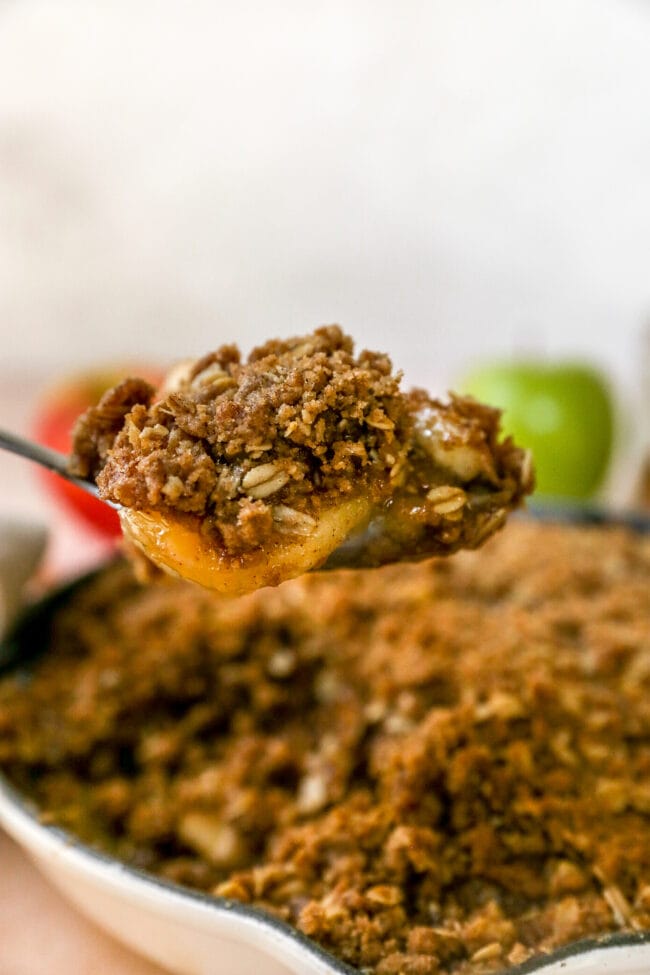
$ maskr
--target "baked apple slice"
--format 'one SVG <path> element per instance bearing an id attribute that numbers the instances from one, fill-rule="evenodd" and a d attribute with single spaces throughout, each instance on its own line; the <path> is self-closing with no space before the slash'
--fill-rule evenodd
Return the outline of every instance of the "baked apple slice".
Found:
<path id="1" fill-rule="evenodd" d="M 370 351 L 354 355 L 352 341 L 335 325 L 300 338 L 266 343 L 242 361 L 236 346 L 224 346 L 199 361 L 176 367 L 159 393 L 143 380 L 131 379 L 119 384 L 76 422 L 71 470 L 78 476 L 95 478 L 101 497 L 119 505 L 124 536 L 161 569 L 225 594 L 237 595 L 323 567 L 371 567 L 395 561 L 411 561 L 478 545 L 504 523 L 508 511 L 518 506 L 534 484 L 529 455 L 508 440 L 499 439 L 499 412 L 455 395 L 445 404 L 418 390 L 405 394 L 387 356 Z"/>

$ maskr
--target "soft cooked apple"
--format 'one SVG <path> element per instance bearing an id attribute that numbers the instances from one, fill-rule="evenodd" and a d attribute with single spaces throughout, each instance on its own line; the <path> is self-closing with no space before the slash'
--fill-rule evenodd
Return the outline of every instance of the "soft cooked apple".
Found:
<path id="1" fill-rule="evenodd" d="M 169 573 L 228 595 L 239 595 L 295 577 L 323 564 L 332 552 L 369 520 L 370 507 L 364 498 L 351 498 L 320 511 L 318 519 L 309 519 L 309 531 L 286 520 L 282 536 L 266 546 L 245 555 L 233 556 L 201 532 L 200 524 L 195 517 L 159 511 L 154 512 L 123 509 L 121 519 L 124 534 L 149 560 Z"/>
<path id="2" fill-rule="evenodd" d="M 458 396 L 443 404 L 420 390 L 405 394 L 387 356 L 365 351 L 355 356 L 351 340 L 334 325 L 300 338 L 266 343 L 243 362 L 235 346 L 227 346 L 174 372 L 156 399 L 153 388 L 135 379 L 122 383 L 77 423 L 72 468 L 77 475 L 96 477 L 101 496 L 121 506 L 123 533 L 160 568 L 216 590 L 233 595 L 276 583 L 324 565 L 374 566 L 394 561 L 413 560 L 480 544 L 532 488 L 530 457 L 508 440 L 499 440 L 499 412 Z"/>

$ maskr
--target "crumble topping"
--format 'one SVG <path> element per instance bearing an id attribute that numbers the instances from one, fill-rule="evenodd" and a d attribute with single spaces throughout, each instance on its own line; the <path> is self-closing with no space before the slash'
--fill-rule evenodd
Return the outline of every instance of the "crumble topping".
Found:
<path id="1" fill-rule="evenodd" d="M 532 956 L 589 935 L 650 929 L 650 540 L 621 530 L 571 528 L 516 522 L 477 553 L 375 571 L 316 574 L 230 602 L 178 581 L 163 588 L 137 585 L 126 566 L 110 567 L 70 599 L 54 618 L 50 647 L 29 677 L 24 671 L 0 681 L 0 764 L 15 785 L 34 798 L 45 821 L 59 824 L 125 861 L 182 884 L 258 906 L 287 921 L 353 966 L 373 975 L 469 975 L 506 970 Z"/>
<path id="2" fill-rule="evenodd" d="M 387 355 L 364 351 L 355 356 L 352 340 L 334 325 L 302 337 L 265 343 L 243 361 L 236 346 L 226 345 L 176 373 L 157 399 L 152 388 L 141 380 L 129 380 L 107 393 L 98 406 L 87 411 L 76 424 L 71 471 L 79 476 L 95 478 L 102 497 L 134 510 L 171 512 L 196 519 L 198 531 L 231 556 L 247 555 L 272 543 L 313 534 L 321 512 L 360 494 L 369 499 L 384 538 L 359 553 L 358 564 L 369 565 L 480 544 L 532 488 L 532 473 L 527 455 L 508 440 L 499 440 L 499 412 L 454 395 L 448 404 L 432 399 L 422 390 L 404 394 Z"/>
<path id="3" fill-rule="evenodd" d="M 411 421 L 387 356 L 367 351 L 354 358 L 351 339 L 335 326 L 318 329 L 313 335 L 282 342 L 275 340 L 253 350 L 247 362 L 242 362 L 238 348 L 226 345 L 191 365 L 185 376 L 176 377 L 177 387 L 154 402 L 150 387 L 141 401 L 134 404 L 130 393 L 133 381 L 126 381 L 124 393 L 113 390 L 107 396 L 124 404 L 123 425 L 108 445 L 105 438 L 95 443 L 94 432 L 107 407 L 102 403 L 81 418 L 76 429 L 73 470 L 81 476 L 95 476 L 102 495 L 131 509 L 168 508 L 202 517 L 203 531 L 214 532 L 228 552 L 237 553 L 264 545 L 274 532 L 308 530 L 322 500 L 349 495 L 363 487 L 379 499 L 393 467 L 404 454 L 404 442 Z"/>

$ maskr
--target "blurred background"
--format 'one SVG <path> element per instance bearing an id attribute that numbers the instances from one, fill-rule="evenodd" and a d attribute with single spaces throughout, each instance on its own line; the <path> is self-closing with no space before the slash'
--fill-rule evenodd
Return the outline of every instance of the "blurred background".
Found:
<path id="1" fill-rule="evenodd" d="M 365 346 L 388 350 L 411 382 L 437 389 L 472 386 L 488 398 L 533 396 L 533 407 L 512 406 L 512 425 L 548 437 L 556 420 L 559 447 L 551 449 L 549 493 L 603 498 L 617 504 L 636 504 L 649 425 L 644 333 L 650 312 L 650 6 L 643 0 L 553 0 L 525 4 L 512 0 L 332 0 L 326 4 L 147 0 L 0 0 L 0 424 L 31 433 L 52 407 L 51 385 L 72 374 L 127 361 L 157 366 L 234 339 L 246 348 L 270 336 L 298 333 L 337 320 Z M 1 458 L 0 500 L 19 514 L 51 518 L 53 509 L 24 462 Z M 593 477 L 572 482 L 559 456 L 589 438 L 594 446 Z M 521 375 L 520 360 L 533 362 L 533 375 Z M 516 372 L 494 377 L 491 363 Z"/>

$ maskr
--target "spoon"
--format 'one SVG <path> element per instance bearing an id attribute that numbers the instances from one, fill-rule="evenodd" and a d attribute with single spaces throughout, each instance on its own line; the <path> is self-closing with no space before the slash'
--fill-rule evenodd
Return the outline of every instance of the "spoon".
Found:
<path id="1" fill-rule="evenodd" d="M 264 561 L 263 568 L 256 565 L 246 568 L 240 565 L 228 572 L 208 544 L 201 540 L 193 524 L 187 526 L 182 518 L 154 513 L 129 511 L 120 504 L 101 497 L 95 482 L 72 475 L 68 469 L 68 458 L 65 454 L 4 430 L 0 429 L 0 448 L 40 465 L 97 498 L 120 513 L 124 534 L 140 548 L 158 566 L 171 574 L 187 578 L 200 584 L 207 584 L 209 588 L 216 587 L 233 594 L 250 591 L 263 585 L 281 581 L 286 570 L 282 557 Z M 294 563 L 293 570 L 308 571 L 318 561 L 319 547 L 334 537 L 342 543 L 329 564 L 319 566 L 326 569 L 357 565 L 359 553 L 364 547 L 365 532 L 352 532 L 358 522 L 366 526 L 365 510 L 358 502 L 348 503 L 343 512 L 339 511 L 336 518 L 323 518 L 312 540 L 292 546 L 288 556 Z"/>
<path id="2" fill-rule="evenodd" d="M 255 565 L 248 569 L 238 566 L 230 583 L 225 569 L 208 544 L 201 542 L 193 525 L 187 527 L 182 519 L 154 513 L 128 511 L 120 504 L 101 497 L 94 482 L 72 475 L 68 469 L 68 458 L 65 454 L 4 430 L 0 429 L 0 448 L 38 464 L 87 492 L 119 512 L 126 536 L 136 543 L 155 564 L 174 575 L 181 576 L 202 584 L 207 573 L 220 578 L 219 588 L 235 593 L 249 591 L 260 586 L 281 580 L 284 567 L 281 559 L 270 565 L 266 560 L 262 569 Z M 291 558 L 296 562 L 296 553 L 300 552 L 298 568 L 307 572 L 317 560 L 318 547 L 328 535 L 336 537 L 342 544 L 329 564 L 320 566 L 325 569 L 357 564 L 360 550 L 364 548 L 365 532 L 352 533 L 356 522 L 362 522 L 365 529 L 367 520 L 355 505 L 348 505 L 349 510 L 333 524 L 331 519 L 323 519 L 320 530 L 309 544 L 302 543 L 292 547 Z"/>
<path id="3" fill-rule="evenodd" d="M 70 474 L 68 470 L 68 457 L 62 453 L 12 433 L 0 429 L 0 448 L 29 460 L 60 476 L 90 494 L 99 498 L 98 489 L 94 482 Z M 120 504 L 101 498 L 104 503 L 117 510 L 121 508 Z"/>
<path id="4" fill-rule="evenodd" d="M 70 474 L 66 455 L 0 429 L 0 448 L 25 458 L 58 475 L 118 510 L 124 537 L 152 563 L 169 574 L 233 597 L 315 570 L 350 568 L 372 568 L 395 562 L 413 562 L 436 555 L 448 555 L 462 547 L 476 547 L 505 523 L 507 511 L 518 505 L 521 494 L 530 491 L 530 478 L 526 476 L 524 453 L 515 472 L 518 483 L 510 486 L 510 493 L 487 489 L 465 470 L 467 458 L 473 459 L 475 450 L 462 447 L 448 452 L 460 469 L 465 488 L 426 485 L 428 469 L 421 474 L 423 497 L 397 493 L 387 503 L 374 504 L 369 496 L 358 493 L 322 509 L 308 532 L 293 532 L 245 557 L 233 556 L 202 532 L 198 516 L 174 511 L 132 509 L 101 496 L 95 482 Z M 431 524 L 419 517 L 427 500 L 432 502 L 434 519 Z M 432 472 L 438 474 L 434 458 Z M 442 510 L 437 516 L 436 501 Z"/>

